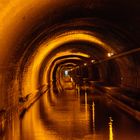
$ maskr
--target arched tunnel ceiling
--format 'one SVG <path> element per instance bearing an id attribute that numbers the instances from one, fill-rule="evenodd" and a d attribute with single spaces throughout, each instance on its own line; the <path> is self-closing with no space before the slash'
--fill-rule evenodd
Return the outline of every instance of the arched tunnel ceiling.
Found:
<path id="1" fill-rule="evenodd" d="M 18 49 L 11 46 L 13 46 L 20 47 L 18 46 L 22 45 L 22 49 L 25 46 L 28 41 L 40 31 L 45 27 L 42 26 L 48 27 L 53 25 L 54 24 L 62 22 L 69 19 L 85 17 L 98 17 L 99 19 L 103 19 L 110 22 L 110 23 L 114 23 L 118 24 L 124 28 L 128 28 L 129 30 L 133 30 L 132 33 L 134 34 L 138 32 L 137 29 L 139 26 L 135 25 L 138 23 L 139 18 L 139 1 L 137 0 L 134 1 L 130 0 L 124 0 L 123 2 L 120 0 L 100 0 L 102 1 L 97 0 L 91 1 L 93 0 L 67 0 L 67 2 L 64 1 L 66 0 L 56 1 L 58 0 L 52 1 L 48 0 L 48 1 L 41 0 L 39 1 L 29 0 L 26 4 L 24 0 L 18 0 L 6 1 L 2 0 L 4 1 L 1 1 L 1 9 L 0 20 L 4 22 L 0 22 L 1 30 L 1 44 L 2 48 L 6 48 L 0 50 L 2 57 L 7 51 L 7 53 L 11 53 L 12 52 L 10 48 L 7 47 L 12 47 L 13 52 L 14 51 Z M 134 26 L 132 27 L 132 22 L 134 22 Z M 21 43 L 23 40 L 25 44 L 22 44 Z M 134 29 L 129 29 L 131 24 L 131 27 Z M 118 9 L 119 6 L 119 11 Z"/>
<path id="2" fill-rule="evenodd" d="M 77 67 L 75 66 L 81 65 L 88 60 L 88 57 L 86 57 L 78 55 L 68 55 L 60 57 L 59 57 L 55 59 L 51 65 L 50 64 L 51 69 L 49 69 L 49 72 L 48 72 L 46 77 L 49 77 L 50 75 L 50 80 L 55 80 L 53 79 L 54 73 L 56 76 L 56 73 L 57 69 L 63 65 L 64 66 L 70 65 L 71 64 L 72 65 L 73 64 L 72 68 L 73 67 Z"/>
<path id="3" fill-rule="evenodd" d="M 22 76 L 18 73 L 22 71 L 24 72 L 25 82 L 23 85 L 26 85 L 26 81 L 30 81 L 32 88 L 30 86 L 30 84 L 25 87 L 33 89 L 33 91 L 36 89 L 37 77 L 44 61 L 48 57 L 48 63 L 51 63 L 52 60 L 64 55 L 69 55 L 72 53 L 76 53 L 82 56 L 87 51 L 87 56 L 91 53 L 91 48 L 89 45 L 86 50 L 78 49 L 73 50 L 69 51 L 72 47 L 72 43 L 74 44 L 79 41 L 83 44 L 82 42 L 92 44 L 91 46 L 96 48 L 93 52 L 95 51 L 94 57 L 99 59 L 104 57 L 106 52 L 112 52 L 115 54 L 138 47 L 139 43 L 139 24 L 140 20 L 139 16 L 140 10 L 140 2 L 137 0 L 112 0 L 70 0 L 55 0 L 53 1 L 49 0 L 43 1 L 45 0 L 34 1 L 36 0 L 28 0 L 25 4 L 25 0 L 8 0 L 10 1 L 1 0 L 0 5 L 1 10 L 0 17 L 0 21 L 2 21 L 0 24 L 0 57 L 1 55 L 0 64 L 3 67 L 19 67 L 15 70 L 16 72 L 16 76 Z M 60 50 L 59 54 L 52 58 L 51 53 L 58 50 L 59 48 Z M 59 46 L 65 46 L 66 50 L 62 51 Z M 67 49 L 66 44 L 70 45 Z"/>
<path id="4" fill-rule="evenodd" d="M 31 56 L 28 60 L 27 66 L 30 65 L 29 70 L 33 74 L 28 73 L 33 76 L 33 81 L 35 81 L 34 78 L 35 77 L 38 75 L 39 70 L 41 66 L 41 64 L 45 58 L 45 57 L 49 55 L 53 49 L 55 49 L 64 44 L 67 43 L 75 41 L 86 41 L 97 44 L 101 47 L 102 47 L 107 51 L 113 52 L 113 51 L 110 46 L 106 44 L 99 39 L 93 36 L 92 33 L 90 36 L 90 32 L 87 32 L 80 30 L 76 31 L 74 31 L 63 33 L 58 36 L 54 37 L 50 40 L 48 40 L 44 42 L 37 49 Z M 68 51 L 64 52 L 60 51 L 62 52 L 58 54 L 53 56 L 53 57 L 57 57 L 63 55 L 71 53 Z M 82 53 L 82 48 L 81 51 Z M 49 65 L 48 66 L 49 68 Z"/>

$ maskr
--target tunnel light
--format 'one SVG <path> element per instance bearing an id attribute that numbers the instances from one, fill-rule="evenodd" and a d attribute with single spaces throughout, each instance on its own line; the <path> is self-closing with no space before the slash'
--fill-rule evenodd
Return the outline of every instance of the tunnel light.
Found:
<path id="1" fill-rule="evenodd" d="M 94 58 L 92 61 L 91 59 L 91 63 L 94 63 L 95 62 Z"/>
<path id="2" fill-rule="evenodd" d="M 69 72 L 68 74 L 68 70 L 65 70 L 64 73 L 65 76 L 68 76 Z"/>
<path id="3" fill-rule="evenodd" d="M 71 77 L 71 82 L 73 82 L 73 79 Z"/>
<path id="4" fill-rule="evenodd" d="M 106 55 L 109 57 L 111 57 L 111 54 L 109 53 Z"/>
<path id="5" fill-rule="evenodd" d="M 110 57 L 114 55 L 114 53 L 112 51 L 111 53 L 107 53 L 107 56 Z"/>
<path id="6" fill-rule="evenodd" d="M 84 63 L 84 66 L 87 66 L 87 63 Z"/>

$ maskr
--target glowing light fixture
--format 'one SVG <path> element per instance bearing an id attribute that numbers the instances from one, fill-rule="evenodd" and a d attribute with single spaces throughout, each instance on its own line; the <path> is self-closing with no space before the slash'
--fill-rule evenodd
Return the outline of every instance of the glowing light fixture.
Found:
<path id="1" fill-rule="evenodd" d="M 91 59 L 91 63 L 94 63 L 95 62 L 94 58 L 92 61 Z"/>
<path id="2" fill-rule="evenodd" d="M 107 56 L 110 57 L 114 55 L 114 53 L 112 51 L 111 53 L 107 53 Z"/>
<path id="3" fill-rule="evenodd" d="M 84 63 L 84 66 L 87 66 L 87 63 Z"/>
<path id="4" fill-rule="evenodd" d="M 65 77 L 66 76 L 70 75 L 68 74 L 68 70 L 65 70 L 64 73 Z"/>

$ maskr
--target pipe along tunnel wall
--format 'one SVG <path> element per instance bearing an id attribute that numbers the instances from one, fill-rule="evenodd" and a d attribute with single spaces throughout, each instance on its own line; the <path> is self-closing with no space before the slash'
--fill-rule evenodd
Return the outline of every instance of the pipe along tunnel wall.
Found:
<path id="1" fill-rule="evenodd" d="M 88 74 L 85 78 L 92 81 L 96 81 L 95 85 L 102 90 L 109 91 L 113 87 L 118 87 L 117 90 L 122 89 L 118 95 L 113 95 L 114 97 L 139 110 L 140 69 L 140 54 L 139 50 L 133 53 L 112 59 L 108 61 L 99 62 L 112 56 L 107 54 L 113 54 L 113 56 L 139 48 L 140 42 L 139 44 L 140 31 L 139 27 L 140 19 L 139 15 L 140 13 L 140 2 L 136 0 L 123 0 L 125 1 L 117 0 L 112 1 L 110 0 L 94 0 L 96 1 L 88 0 L 71 0 L 49 1 L 39 0 L 41 1 L 30 0 L 26 1 L 22 0 L 17 0 L 7 1 L 1 0 L 0 5 L 1 12 L 0 15 L 0 89 L 0 109 L 1 114 L 9 114 L 14 111 L 20 110 L 20 101 L 33 99 L 32 101 L 41 93 L 47 90 L 48 86 L 55 76 L 56 72 L 51 71 L 57 67 L 59 69 L 62 64 L 73 63 L 73 66 L 78 65 L 80 70 L 84 71 L 83 64 L 87 63 L 87 69 L 85 70 Z M 99 76 L 94 79 L 91 75 L 97 74 L 97 71 Z M 80 78 L 84 78 L 86 76 L 79 72 Z M 95 65 L 97 70 L 95 73 L 92 65 Z M 90 64 L 93 59 L 97 62 L 94 64 Z M 65 59 L 60 58 L 65 55 Z M 77 72 L 72 74 L 78 75 Z M 127 89 L 128 95 L 125 94 Z M 66 58 L 70 61 L 65 61 Z M 130 98 L 127 100 L 124 98 Z"/>

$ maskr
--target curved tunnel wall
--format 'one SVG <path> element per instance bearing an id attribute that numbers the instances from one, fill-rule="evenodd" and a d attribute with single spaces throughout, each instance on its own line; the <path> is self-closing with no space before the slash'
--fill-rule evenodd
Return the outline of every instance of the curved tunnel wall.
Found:
<path id="1" fill-rule="evenodd" d="M 43 61 L 48 54 L 54 49 L 66 43 L 77 40 L 90 42 L 99 46 L 105 48 L 106 52 L 112 52 L 116 54 L 136 48 L 139 46 L 139 26 L 138 24 L 140 20 L 139 15 L 139 1 L 125 1 L 116 0 L 112 2 L 111 0 L 101 0 L 103 1 L 95 0 L 96 1 L 88 0 L 68 0 L 66 3 L 65 0 L 57 1 L 38 1 L 30 0 L 26 2 L 23 0 L 14 0 L 6 2 L 1 1 L 1 9 L 0 20 L 2 21 L 0 24 L 0 67 L 1 65 L 0 73 L 1 91 L 0 108 L 9 108 L 18 104 L 18 98 L 20 94 L 27 94 L 27 92 L 36 92 L 38 87 L 38 78 L 40 69 Z M 118 72 L 121 76 L 121 86 L 135 88 L 140 88 L 140 68 L 138 58 L 139 60 L 139 52 L 116 59 L 115 62 L 119 70 Z M 107 72 L 109 68 L 112 72 L 109 62 L 107 67 L 105 63 L 101 68 L 101 74 L 105 76 L 105 81 L 109 79 Z M 94 56 L 100 60 L 100 57 L 96 54 L 92 54 Z M 61 40 L 57 40 L 63 37 L 67 37 Z M 101 58 L 107 58 L 103 54 Z"/>

